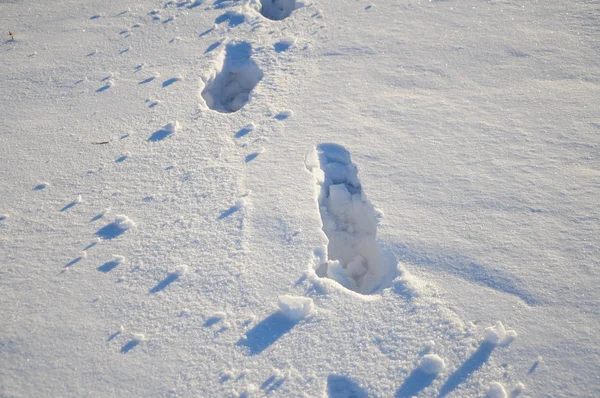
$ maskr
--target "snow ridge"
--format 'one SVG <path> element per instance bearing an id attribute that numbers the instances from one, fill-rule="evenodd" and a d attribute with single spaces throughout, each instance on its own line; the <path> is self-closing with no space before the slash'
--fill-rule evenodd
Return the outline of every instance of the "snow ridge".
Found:
<path id="1" fill-rule="evenodd" d="M 327 249 L 327 261 L 319 265 L 316 272 L 318 276 L 331 278 L 350 290 L 365 294 L 375 293 L 392 281 L 398 274 L 396 262 L 392 255 L 383 252 L 377 243 L 376 238 L 378 213 L 365 195 L 360 182 L 357 168 L 351 161 L 350 153 L 341 145 L 330 143 L 321 143 L 306 160 L 306 167 L 315 177 L 319 186 L 318 201 L 322 223 L 322 228 L 329 241 Z"/>

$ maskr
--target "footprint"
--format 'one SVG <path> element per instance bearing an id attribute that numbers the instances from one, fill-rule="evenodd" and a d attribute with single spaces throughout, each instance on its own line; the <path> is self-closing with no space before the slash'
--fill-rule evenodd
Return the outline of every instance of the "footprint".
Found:
<path id="1" fill-rule="evenodd" d="M 306 158 L 306 167 L 315 176 L 319 188 L 318 203 L 324 232 L 329 240 L 326 261 L 319 265 L 316 271 L 318 276 L 331 278 L 347 288 L 363 294 L 373 294 L 392 281 L 398 273 L 395 259 L 390 255 L 384 253 L 377 243 L 376 238 L 378 213 L 367 199 L 360 182 L 357 168 L 351 161 L 350 153 L 342 146 L 330 143 L 325 143 L 320 145 Z"/>
<path id="2" fill-rule="evenodd" d="M 246 42 L 233 42 L 228 44 L 218 58 L 220 64 L 205 81 L 205 86 L 201 93 L 202 98 L 210 109 L 223 113 L 230 113 L 238 111 L 249 101 L 250 93 L 263 77 L 263 72 L 252 58 L 252 46 Z"/>
<path id="3" fill-rule="evenodd" d="M 282 20 L 290 16 L 296 7 L 296 0 L 260 0 L 261 6 L 260 13 L 266 18 L 277 21 Z"/>

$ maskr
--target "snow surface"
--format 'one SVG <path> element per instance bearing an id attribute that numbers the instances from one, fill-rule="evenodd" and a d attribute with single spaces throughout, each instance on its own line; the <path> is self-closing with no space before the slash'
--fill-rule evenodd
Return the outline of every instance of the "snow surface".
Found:
<path id="1" fill-rule="evenodd" d="M 482 397 L 496 383 L 513 396 L 600 397 L 599 289 L 600 237 L 600 68 L 600 9 L 595 1 L 458 1 L 380 0 L 332 1 L 255 0 L 137 1 L 68 0 L 51 2 L 0 1 L 0 23 L 7 32 L 0 42 L 0 140 L 0 396 L 195 396 L 375 397 L 429 396 Z M 282 295 L 310 300 L 318 310 L 290 320 L 277 306 Z M 429 375 L 419 366 L 431 354 L 443 359 L 445 370 Z"/>

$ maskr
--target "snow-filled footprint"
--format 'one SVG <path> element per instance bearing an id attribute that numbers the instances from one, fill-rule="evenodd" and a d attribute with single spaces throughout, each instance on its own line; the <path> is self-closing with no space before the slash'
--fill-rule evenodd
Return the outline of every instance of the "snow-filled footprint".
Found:
<path id="1" fill-rule="evenodd" d="M 322 143 L 306 157 L 306 167 L 316 177 L 318 188 L 318 204 L 322 221 L 322 228 L 329 241 L 326 256 L 316 270 L 318 276 L 331 278 L 347 288 L 363 294 L 375 293 L 392 281 L 398 274 L 397 264 L 393 256 L 383 252 L 377 243 L 376 238 L 378 213 L 366 197 L 358 177 L 358 170 L 351 160 L 350 153 L 342 146 L 330 143 Z"/>

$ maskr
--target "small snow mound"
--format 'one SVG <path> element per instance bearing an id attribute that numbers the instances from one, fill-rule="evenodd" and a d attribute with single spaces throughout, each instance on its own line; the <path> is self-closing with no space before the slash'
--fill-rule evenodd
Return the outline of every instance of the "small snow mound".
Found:
<path id="1" fill-rule="evenodd" d="M 142 342 L 147 340 L 146 336 L 144 334 L 138 333 L 132 333 L 132 337 L 131 339 L 136 342 Z"/>
<path id="2" fill-rule="evenodd" d="M 174 121 L 167 124 L 163 127 L 163 130 L 167 132 L 169 134 L 174 134 L 179 129 L 179 125 L 180 126 L 178 121 Z"/>
<path id="3" fill-rule="evenodd" d="M 433 354 L 427 354 L 422 357 L 419 367 L 420 370 L 429 375 L 436 375 L 445 369 L 445 362 L 442 358 L 437 355 Z"/>
<path id="4" fill-rule="evenodd" d="M 79 203 L 82 201 L 82 195 L 78 195 L 76 199 L 75 198 L 74 203 L 78 204 Z"/>
<path id="5" fill-rule="evenodd" d="M 124 231 L 129 229 L 135 226 L 135 223 L 128 217 L 124 215 L 117 215 L 114 222 L 113 223 L 114 227 Z"/>
<path id="6" fill-rule="evenodd" d="M 506 330 L 503 324 L 499 320 L 495 326 L 491 326 L 485 329 L 486 333 L 485 341 L 495 346 L 507 346 L 511 344 L 517 337 L 517 333 L 513 330 Z"/>
<path id="7" fill-rule="evenodd" d="M 116 264 L 120 264 L 124 262 L 125 261 L 125 257 L 120 255 L 115 255 L 113 260 Z"/>
<path id="8" fill-rule="evenodd" d="M 517 383 L 511 394 L 511 397 L 515 397 L 519 395 L 525 391 L 526 387 L 524 383 Z"/>
<path id="9" fill-rule="evenodd" d="M 173 273 L 175 276 L 180 277 L 184 275 L 188 272 L 188 267 L 189 266 L 181 264 L 183 265 L 178 265 L 175 269 Z"/>
<path id="10" fill-rule="evenodd" d="M 496 382 L 492 382 L 489 387 L 489 389 L 485 397 L 488 398 L 507 398 L 507 394 L 504 388 L 500 383 Z"/>
<path id="11" fill-rule="evenodd" d="M 285 316 L 294 321 L 298 321 L 304 318 L 312 312 L 314 308 L 314 303 L 311 298 L 286 295 L 282 295 L 284 296 L 280 296 L 278 304 L 280 310 Z"/>

